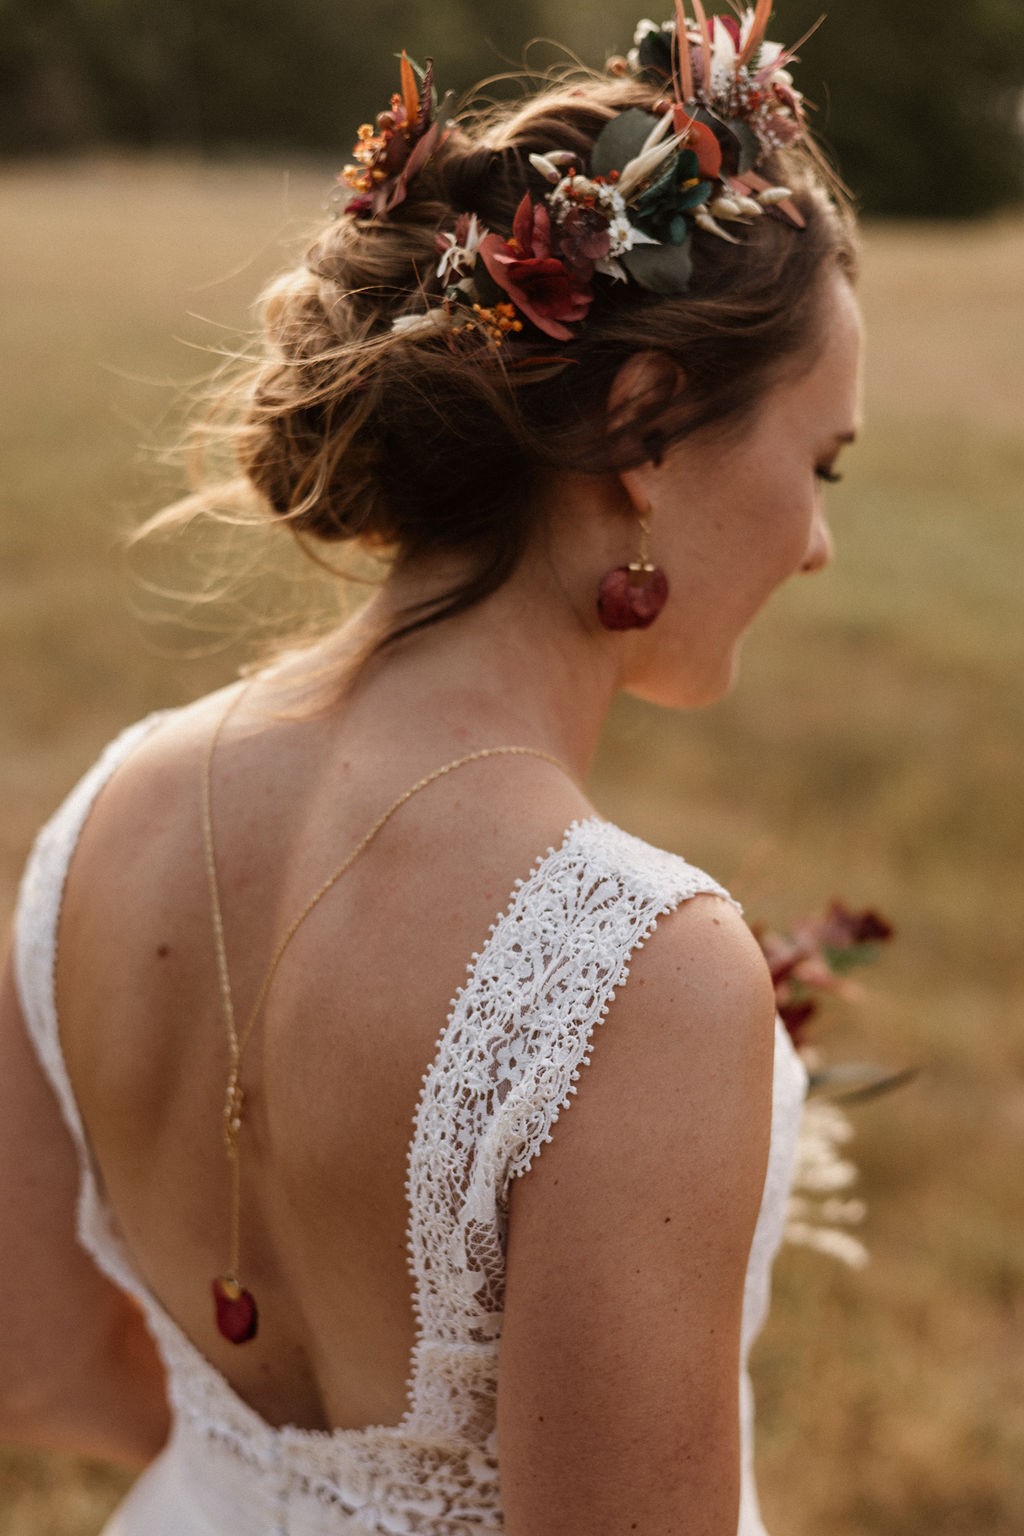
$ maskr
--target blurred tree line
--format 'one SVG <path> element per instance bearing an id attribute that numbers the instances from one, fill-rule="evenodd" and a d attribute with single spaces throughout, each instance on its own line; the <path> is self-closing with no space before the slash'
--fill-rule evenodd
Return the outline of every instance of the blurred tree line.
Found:
<path id="1" fill-rule="evenodd" d="M 388 0 L 387 5 L 358 7 L 343 0 L 108 0 L 0 0 L 0 154 L 64 153 L 100 147 L 186 150 L 210 155 L 237 152 L 321 152 L 336 160 L 348 155 L 354 125 L 378 111 L 394 86 L 396 51 L 404 45 L 414 57 L 437 56 L 442 83 L 463 91 L 478 79 L 522 66 L 524 43 L 533 36 L 556 38 L 592 65 L 630 45 L 638 0 L 521 0 L 513 7 L 499 0 Z M 874 213 L 925 216 L 974 215 L 1024 198 L 1021 103 L 1024 98 L 1024 3 L 1012 0 L 778 0 L 772 35 L 793 42 L 828 8 L 826 24 L 801 48 L 800 86 L 819 108 L 815 121 L 864 207 Z M 666 0 L 651 0 L 656 21 L 672 10 Z M 552 49 L 537 48 L 530 63 L 552 60 Z"/>

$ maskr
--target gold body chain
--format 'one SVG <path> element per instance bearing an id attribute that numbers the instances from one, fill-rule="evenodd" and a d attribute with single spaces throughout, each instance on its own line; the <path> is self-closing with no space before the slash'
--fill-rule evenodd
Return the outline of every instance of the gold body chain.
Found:
<path id="1" fill-rule="evenodd" d="M 309 899 L 280 938 L 258 988 L 254 1002 L 242 1028 L 238 1028 L 230 980 L 216 863 L 212 818 L 212 772 L 214 755 L 225 725 L 247 690 L 243 688 L 232 698 L 213 731 L 205 757 L 202 785 L 202 832 L 220 991 L 229 1049 L 229 1068 L 223 1113 L 223 1138 L 231 1174 L 230 1264 L 225 1274 L 214 1281 L 217 1327 L 232 1342 L 242 1342 L 255 1335 L 257 1315 L 255 1301 L 239 1280 L 241 1209 L 241 1131 L 246 1104 L 241 1075 L 243 1055 L 264 1006 L 274 978 L 286 950 L 305 919 L 364 852 L 391 819 L 416 794 L 457 769 L 477 761 L 498 756 L 529 756 L 547 761 L 574 778 L 566 763 L 542 749 L 525 746 L 504 746 L 479 749 L 458 757 L 425 775 L 394 800 Z"/>

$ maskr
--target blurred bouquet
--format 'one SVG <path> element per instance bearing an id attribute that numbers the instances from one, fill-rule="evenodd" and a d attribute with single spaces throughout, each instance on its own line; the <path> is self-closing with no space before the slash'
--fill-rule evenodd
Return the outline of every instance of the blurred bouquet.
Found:
<path id="1" fill-rule="evenodd" d="M 865 1204 L 848 1193 L 858 1177 L 855 1165 L 840 1152 L 853 1136 L 852 1127 L 837 1102 L 863 1101 L 905 1083 L 914 1071 L 891 1072 L 868 1063 L 825 1064 L 810 1036 L 810 1023 L 819 1013 L 822 999 L 829 996 L 857 1002 L 864 992 L 848 973 L 875 960 L 880 946 L 893 938 L 892 926 L 873 910 L 853 911 L 834 899 L 823 913 L 807 915 L 783 933 L 755 925 L 753 931 L 769 964 L 778 1013 L 808 1071 L 808 1099 L 801 1128 L 787 1218 L 786 1239 L 795 1244 L 816 1248 L 859 1268 L 867 1260 L 866 1248 L 848 1229 L 863 1219 Z"/>

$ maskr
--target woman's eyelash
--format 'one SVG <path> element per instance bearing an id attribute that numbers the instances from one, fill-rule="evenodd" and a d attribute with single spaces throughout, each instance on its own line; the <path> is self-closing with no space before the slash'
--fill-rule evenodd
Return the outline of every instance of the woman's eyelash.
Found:
<path id="1" fill-rule="evenodd" d="M 841 474 L 827 467 L 821 466 L 815 470 L 817 478 L 829 484 L 837 484 L 841 482 L 843 478 Z"/>

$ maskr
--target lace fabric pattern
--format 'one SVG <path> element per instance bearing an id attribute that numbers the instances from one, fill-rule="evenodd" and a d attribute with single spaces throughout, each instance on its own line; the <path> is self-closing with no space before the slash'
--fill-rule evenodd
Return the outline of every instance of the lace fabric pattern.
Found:
<path id="1" fill-rule="evenodd" d="M 41 833 L 25 873 L 16 918 L 14 968 L 29 1030 L 81 1159 L 78 1237 L 108 1277 L 139 1301 L 164 1361 L 177 1428 L 169 1447 L 141 1483 L 166 1486 L 169 1463 L 179 1460 L 197 1523 L 179 1517 L 180 1536 L 230 1530 L 234 1536 L 369 1531 L 402 1536 L 463 1536 L 501 1528 L 496 1409 L 509 1188 L 551 1141 L 559 1114 L 569 1107 L 594 1046 L 594 1033 L 627 978 L 632 955 L 677 904 L 703 892 L 733 899 L 705 873 L 595 817 L 574 824 L 517 885 L 455 998 L 416 1109 L 408 1157 L 409 1257 L 417 1320 L 406 1413 L 399 1425 L 324 1432 L 273 1428 L 241 1400 L 148 1291 L 131 1259 L 94 1167 L 61 1053 L 54 990 L 57 929 L 67 867 L 98 790 L 143 737 L 166 717 L 160 713 L 131 728 L 114 742 Z M 772 1150 L 747 1278 L 742 1336 L 746 1352 L 767 1310 L 770 1265 L 781 1239 L 806 1077 L 783 1031 L 777 1031 Z M 740 1536 L 761 1536 L 752 1479 L 752 1403 L 743 1375 L 744 1505 Z M 154 1529 L 152 1510 L 129 1521 L 129 1512 L 145 1506 L 146 1489 L 137 1486 L 115 1531 L 132 1536 Z M 227 1494 L 241 1475 L 245 1484 L 244 1512 Z"/>

